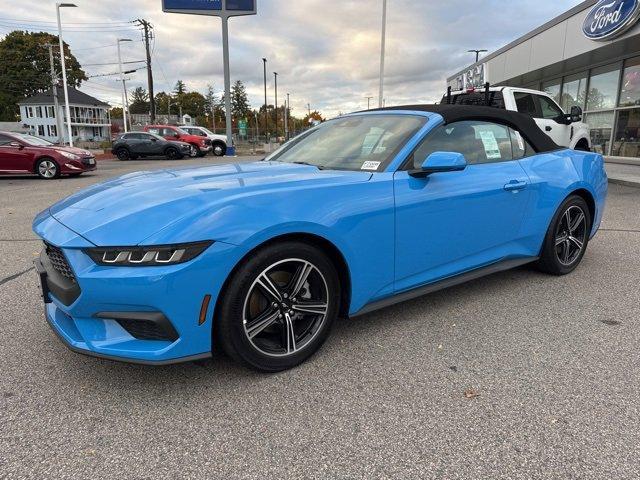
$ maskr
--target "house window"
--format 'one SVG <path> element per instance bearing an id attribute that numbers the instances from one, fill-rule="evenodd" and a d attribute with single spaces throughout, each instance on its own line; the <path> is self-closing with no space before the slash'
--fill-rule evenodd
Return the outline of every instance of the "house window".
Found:
<path id="1" fill-rule="evenodd" d="M 29 106 L 28 108 L 27 106 L 27 118 L 33 118 L 34 114 L 33 113 L 33 107 Z"/>
<path id="2" fill-rule="evenodd" d="M 42 136 L 41 137 L 45 136 L 45 132 L 44 125 L 38 125 L 37 130 L 38 128 L 38 136 Z"/>
<path id="3" fill-rule="evenodd" d="M 37 118 L 42 118 L 43 116 L 42 108 L 41 106 L 37 106 L 36 109 L 36 114 Z"/>
<path id="4" fill-rule="evenodd" d="M 48 128 L 48 136 L 51 137 L 57 137 L 57 129 L 56 125 L 48 125 L 47 130 Z"/>
<path id="5" fill-rule="evenodd" d="M 49 118 L 56 118 L 56 114 L 54 106 L 47 107 L 47 108 L 49 112 Z"/>

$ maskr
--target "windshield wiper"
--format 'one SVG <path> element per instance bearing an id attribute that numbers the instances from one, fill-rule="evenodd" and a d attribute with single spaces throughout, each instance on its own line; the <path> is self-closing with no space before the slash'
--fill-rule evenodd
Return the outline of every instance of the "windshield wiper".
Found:
<path id="1" fill-rule="evenodd" d="M 313 164 L 309 162 L 301 161 L 294 161 L 290 163 L 297 164 L 311 166 L 318 168 L 320 170 L 324 170 L 325 168 L 324 166 Z"/>

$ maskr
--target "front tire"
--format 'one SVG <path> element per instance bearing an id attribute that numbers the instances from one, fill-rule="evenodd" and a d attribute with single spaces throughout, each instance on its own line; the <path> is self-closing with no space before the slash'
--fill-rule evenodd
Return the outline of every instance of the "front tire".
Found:
<path id="1" fill-rule="evenodd" d="M 58 164 L 54 160 L 50 158 L 42 158 L 37 162 L 35 170 L 39 177 L 46 180 L 50 180 L 59 177 L 60 171 Z"/>
<path id="2" fill-rule="evenodd" d="M 198 147 L 195 145 L 190 145 L 189 153 L 189 157 L 192 158 L 196 158 L 200 155 L 200 151 Z"/>
<path id="3" fill-rule="evenodd" d="M 216 339 L 230 357 L 258 370 L 270 372 L 282 371 L 300 364 L 316 352 L 327 338 L 338 312 L 340 301 L 340 285 L 335 268 L 326 255 L 314 247 L 300 242 L 285 242 L 265 247 L 243 262 L 230 279 L 223 295 L 216 321 Z"/>
<path id="4" fill-rule="evenodd" d="M 171 147 L 166 150 L 165 155 L 167 159 L 172 160 L 176 160 L 182 158 L 182 155 L 177 148 Z"/>
<path id="5" fill-rule="evenodd" d="M 219 156 L 217 157 L 224 156 L 226 153 L 226 145 L 220 142 L 214 142 L 213 145 L 213 152 L 214 156 Z"/>
<path id="6" fill-rule="evenodd" d="M 548 229 L 543 245 L 541 256 L 538 262 L 538 268 L 544 272 L 555 275 L 565 275 L 572 272 L 580 263 L 585 253 L 589 239 L 592 221 L 588 206 L 583 198 L 577 195 L 572 195 L 565 200 L 558 209 Z"/>

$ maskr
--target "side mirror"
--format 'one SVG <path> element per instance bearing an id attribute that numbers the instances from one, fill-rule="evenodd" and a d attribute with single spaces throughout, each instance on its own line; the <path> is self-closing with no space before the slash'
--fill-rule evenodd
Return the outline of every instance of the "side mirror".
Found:
<path id="1" fill-rule="evenodd" d="M 583 112 L 581 107 L 577 106 L 572 106 L 570 110 L 569 119 L 572 123 L 576 122 L 580 122 L 582 120 Z"/>
<path id="2" fill-rule="evenodd" d="M 410 171 L 409 174 L 414 177 L 425 177 L 433 173 L 444 172 L 462 171 L 466 168 L 467 164 L 466 160 L 463 154 L 454 152 L 434 152 L 427 157 L 422 164 L 420 169 Z"/>

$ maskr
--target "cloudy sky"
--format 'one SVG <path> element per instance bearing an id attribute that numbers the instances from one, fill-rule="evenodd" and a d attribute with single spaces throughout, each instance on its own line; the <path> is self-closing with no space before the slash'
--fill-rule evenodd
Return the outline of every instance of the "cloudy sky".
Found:
<path id="1" fill-rule="evenodd" d="M 302 115 L 307 103 L 329 116 L 366 107 L 366 95 L 377 98 L 382 0 L 258 0 L 258 15 L 230 19 L 231 79 L 245 82 L 253 107 L 264 103 L 262 57 L 268 58 L 268 103 L 273 103 L 273 71 L 278 71 L 279 100 L 289 91 L 294 115 Z M 493 51 L 577 4 L 580 0 L 448 0 L 388 0 L 387 44 L 385 94 L 387 105 L 433 101 L 440 98 L 445 88 L 445 78 L 471 62 L 474 56 L 465 52 L 471 48 L 485 48 Z M 203 91 L 211 83 L 218 92 L 223 90 L 221 32 L 221 21 L 214 17 L 167 14 L 161 11 L 161 0 L 74 0 L 80 8 L 62 10 L 65 39 L 90 76 L 117 72 L 117 65 L 94 65 L 117 62 L 116 38 L 132 38 L 135 42 L 122 44 L 124 61 L 144 60 L 144 50 L 140 31 L 127 22 L 140 17 L 154 24 L 155 35 L 153 61 L 156 92 L 172 89 L 178 79 L 183 80 L 189 89 Z M 0 36 L 16 28 L 55 32 L 55 2 L 50 0 L 22 0 L 2 9 L 0 16 Z M 116 105 L 121 101 L 115 76 L 94 76 L 86 84 L 83 91 Z M 132 75 L 128 87 L 146 86 L 146 72 L 142 70 Z M 0 4 L 9 4 L 9 0 L 0 0 Z"/>

